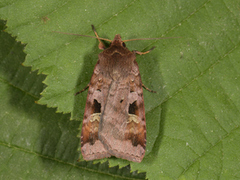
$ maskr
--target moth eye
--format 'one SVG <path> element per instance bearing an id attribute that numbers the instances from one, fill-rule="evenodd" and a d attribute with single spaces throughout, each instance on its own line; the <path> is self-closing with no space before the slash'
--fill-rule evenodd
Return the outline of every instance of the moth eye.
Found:
<path id="1" fill-rule="evenodd" d="M 125 47 L 126 47 L 126 45 L 123 41 L 122 46 Z"/>

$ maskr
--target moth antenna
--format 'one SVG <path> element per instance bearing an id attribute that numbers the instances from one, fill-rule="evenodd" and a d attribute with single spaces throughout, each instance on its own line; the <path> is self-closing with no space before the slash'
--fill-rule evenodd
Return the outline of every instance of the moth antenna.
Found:
<path id="1" fill-rule="evenodd" d="M 86 35 L 77 34 L 71 33 L 60 32 L 56 31 L 52 31 L 52 32 L 57 33 L 71 35 L 80 36 L 84 37 L 88 37 L 102 40 L 112 42 L 111 40 L 104 38 L 92 36 Z"/>
<path id="2" fill-rule="evenodd" d="M 99 43 L 98 47 L 100 47 L 98 48 L 104 50 L 105 48 L 105 44 L 104 46 L 103 41 L 102 43 L 95 29 L 94 25 L 90 25 L 92 26 L 92 30 L 93 30 L 95 34 L 97 39 L 98 39 Z"/>
<path id="3" fill-rule="evenodd" d="M 153 40 L 162 39 L 166 39 L 179 38 L 183 38 L 181 37 L 162 37 L 160 38 L 143 38 L 135 39 L 123 40 L 123 42 L 133 41 L 140 40 Z"/>

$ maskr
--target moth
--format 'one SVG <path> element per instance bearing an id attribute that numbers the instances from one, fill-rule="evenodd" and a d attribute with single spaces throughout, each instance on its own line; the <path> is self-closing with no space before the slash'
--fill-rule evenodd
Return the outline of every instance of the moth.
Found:
<path id="1" fill-rule="evenodd" d="M 127 49 L 125 42 L 130 40 L 123 41 L 118 33 L 111 42 L 110 47 L 106 48 L 100 40 L 93 26 L 92 27 L 99 41 L 99 48 L 104 50 L 98 55 L 98 60 L 89 84 L 85 89 L 89 87 L 82 126 L 81 137 L 81 152 L 84 160 L 90 160 L 106 158 L 113 156 L 135 162 L 141 162 L 145 154 L 146 142 L 146 125 L 143 92 L 143 87 L 145 87 L 142 82 L 138 65 L 136 61 L 136 54 L 145 54 L 151 51 L 153 48 L 147 52 L 131 51 Z M 78 94 L 84 90 L 77 93 Z"/>
<path id="2" fill-rule="evenodd" d="M 134 51 L 129 51 L 124 42 L 138 40 L 147 40 L 145 39 L 138 39 L 122 40 L 119 34 L 116 35 L 112 41 L 104 38 L 100 38 L 92 25 L 93 30 L 99 42 L 99 49 L 103 50 L 98 56 L 98 60 L 95 66 L 94 71 L 89 84 L 82 90 L 75 94 L 78 94 L 84 91 L 88 88 L 88 92 L 81 132 L 81 152 L 84 160 L 92 160 L 106 158 L 113 156 L 135 162 L 141 162 L 145 154 L 146 144 L 146 125 L 143 92 L 143 87 L 149 91 L 154 92 L 143 85 L 141 78 L 138 65 L 136 61 L 136 54 L 142 55 L 150 52 L 154 47 L 148 51 L 144 52 Z M 111 42 L 110 46 L 107 49 L 101 41 L 102 40 Z M 67 33 L 63 33 L 66 34 L 89 37 L 93 37 L 91 36 L 82 35 Z M 164 39 L 162 38 L 147 38 L 150 39 Z"/>

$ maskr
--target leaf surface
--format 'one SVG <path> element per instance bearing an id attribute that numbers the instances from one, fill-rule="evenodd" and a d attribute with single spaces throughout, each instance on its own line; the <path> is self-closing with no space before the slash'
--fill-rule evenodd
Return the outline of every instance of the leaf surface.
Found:
<path id="1" fill-rule="evenodd" d="M 157 46 L 151 53 L 137 57 L 143 82 L 149 88 L 155 90 L 157 94 L 144 91 L 147 125 L 147 144 L 146 155 L 142 163 L 130 163 L 132 171 L 146 172 L 147 179 L 216 179 L 220 177 L 224 179 L 240 179 L 239 137 L 239 110 L 240 104 L 238 92 L 240 86 L 239 63 L 240 52 L 239 21 L 239 1 L 206 1 L 129 1 L 124 1 L 35 1 L 1 1 L 0 18 L 7 20 L 7 31 L 20 41 L 27 44 L 24 51 L 27 55 L 24 65 L 32 68 L 34 76 L 29 77 L 29 70 L 20 75 L 19 63 L 9 63 L 8 58 L 23 56 L 20 49 L 12 55 L 10 49 L 6 55 L 6 45 L 1 45 L 2 52 L 1 81 L 3 85 L 1 89 L 3 95 L 2 104 L 10 104 L 10 110 L 6 105 L 2 110 L 2 119 L 6 118 L 1 127 L 2 137 L 2 148 L 10 155 L 14 154 L 11 150 L 15 150 L 18 157 L 25 160 L 30 175 L 33 170 L 30 164 L 37 161 L 30 158 L 34 156 L 38 158 L 47 155 L 49 163 L 54 163 L 57 158 L 61 162 L 71 162 L 63 165 L 78 172 L 80 165 L 72 166 L 77 158 L 76 148 L 78 141 L 76 137 L 78 124 L 82 121 L 87 92 L 74 96 L 76 92 L 82 89 L 88 84 L 100 51 L 96 39 L 65 35 L 51 32 L 56 31 L 89 35 L 94 35 L 90 25 L 94 24 L 99 35 L 104 38 L 112 39 L 114 35 L 120 33 L 123 39 L 157 37 L 180 37 L 182 38 L 148 41 L 136 41 L 127 43 L 127 47 L 132 50 L 146 51 L 153 46 Z M 72 139 L 70 151 L 66 150 L 68 146 L 60 147 L 61 141 L 62 127 L 67 128 L 68 124 L 70 129 L 64 130 L 67 139 Z M 118 165 L 123 168 L 130 162 L 112 157 L 109 161 L 110 166 Z M 100 171 L 90 172 L 83 177 L 98 177 Z M 35 152 L 26 157 L 19 155 L 22 149 L 27 152 Z M 42 120 L 39 126 L 34 129 L 36 116 Z M 39 138 L 42 133 L 53 136 L 49 143 L 47 137 Z M 55 166 L 57 176 L 61 177 L 61 167 Z M 34 143 L 28 147 L 29 138 L 35 138 Z M 50 108 L 30 103 L 35 101 Z M 34 171 L 44 171 L 39 166 Z M 36 145 L 38 141 L 42 141 L 42 146 Z M 55 114 L 53 109 L 64 114 Z M 68 118 L 79 120 L 68 122 Z M 61 153 L 57 157 L 58 151 L 63 151 L 67 154 Z M 36 70 L 44 75 L 36 75 Z M 87 171 L 95 166 L 87 166 Z M 42 91 L 40 101 L 38 95 Z M 45 86 L 40 82 L 44 79 Z M 28 121 L 34 124 L 28 126 Z M 70 177 L 67 171 L 65 177 Z"/>

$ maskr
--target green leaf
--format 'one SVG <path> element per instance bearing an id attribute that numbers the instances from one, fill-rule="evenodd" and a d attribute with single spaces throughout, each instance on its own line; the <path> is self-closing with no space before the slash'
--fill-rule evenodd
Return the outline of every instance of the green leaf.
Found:
<path id="1" fill-rule="evenodd" d="M 77 151 L 79 142 L 78 133 L 79 121 L 69 121 L 70 115 L 55 113 L 56 109 L 51 108 L 33 103 L 39 99 L 39 94 L 45 87 L 41 82 L 47 77 L 44 75 L 37 75 L 36 71 L 32 72 L 27 68 L 21 65 L 25 57 L 23 50 L 24 46 L 17 42 L 7 33 L 1 31 L 0 42 L 0 92 L 1 96 L 0 101 L 1 106 L 0 111 L 0 150 L 1 154 L 0 169 L 1 179 L 92 179 L 123 179 L 144 179 L 145 173 L 131 172 L 129 166 L 120 169 L 117 167 L 109 168 L 107 163 L 94 165 L 92 162 L 77 162 L 79 155 Z M 0 28 L 3 29 L 4 23 L 0 20 Z"/>
<path id="2" fill-rule="evenodd" d="M 2 118 L 6 118 L 1 127 L 2 136 L 1 147 L 10 156 L 17 154 L 15 161 L 24 161 L 26 172 L 22 177 L 33 171 L 31 164 L 38 158 L 47 157 L 48 165 L 57 163 L 72 169 L 76 169 L 75 173 L 88 172 L 82 176 L 96 177 L 102 175 L 99 169 L 95 171 L 91 164 L 85 170 L 73 165 L 77 157 L 76 148 L 78 141 L 76 137 L 78 122 L 67 120 L 68 118 L 82 120 L 87 92 L 74 97 L 74 93 L 82 89 L 88 84 L 100 51 L 96 39 L 86 38 L 55 33 L 51 31 L 57 31 L 90 35 L 94 35 L 89 25 L 94 24 L 99 35 L 105 38 L 111 39 L 120 32 L 123 39 L 157 37 L 179 37 L 183 38 L 151 41 L 136 41 L 127 43 L 127 47 L 131 50 L 145 51 L 156 45 L 155 50 L 148 54 L 137 57 L 143 82 L 149 88 L 157 91 L 157 94 L 144 91 L 147 125 L 147 144 L 146 155 L 141 163 L 131 163 L 131 170 L 145 171 L 147 179 L 236 179 L 240 179 L 239 128 L 239 107 L 240 103 L 238 90 L 240 86 L 239 61 L 240 54 L 239 19 L 239 1 L 206 1 L 156 1 L 138 0 L 126 1 L 34 1 L 29 2 L 21 1 L 1 1 L 0 18 L 7 20 L 7 31 L 13 35 L 20 41 L 27 44 L 25 50 L 27 55 L 24 65 L 29 66 L 46 76 L 37 76 L 34 70 L 34 76 L 26 78 L 27 74 L 19 76 L 19 68 L 15 63 L 2 69 L 2 82 L 7 88 L 1 88 L 2 94 L 7 94 L 2 99 L 3 104 L 11 104 L 9 108 L 16 108 L 10 111 L 6 105 L 2 110 Z M 66 150 L 68 146 L 61 147 L 61 127 L 69 130 L 64 130 L 67 139 L 76 139 L 69 141 L 73 147 L 70 151 Z M 48 108 L 34 104 L 27 105 L 32 101 L 37 101 L 42 90 L 42 96 L 38 103 L 57 108 L 57 112 L 70 113 L 72 115 L 54 114 L 55 109 Z M 118 165 L 122 167 L 130 162 L 111 157 L 109 161 L 110 166 Z M 64 173 L 71 176 L 57 165 L 53 171 L 57 178 Z M 34 129 L 34 118 L 44 117 L 39 126 Z M 38 138 L 46 132 L 53 137 L 48 141 L 48 135 Z M 29 138 L 35 138 L 35 141 L 28 146 Z M 42 164 L 33 170 L 41 172 Z M 39 83 L 43 78 L 47 88 Z M 42 141 L 42 147 L 36 146 L 38 141 Z M 32 111 L 33 107 L 44 109 Z M 10 92 L 15 91 L 17 99 Z M 21 124 L 19 118 L 24 120 L 25 124 Z M 22 152 L 31 155 L 22 156 Z M 27 125 L 31 119 L 32 125 Z M 50 127 L 46 118 L 51 122 Z"/>

